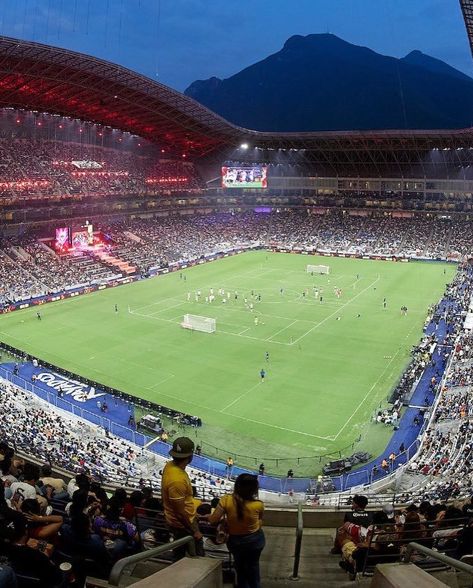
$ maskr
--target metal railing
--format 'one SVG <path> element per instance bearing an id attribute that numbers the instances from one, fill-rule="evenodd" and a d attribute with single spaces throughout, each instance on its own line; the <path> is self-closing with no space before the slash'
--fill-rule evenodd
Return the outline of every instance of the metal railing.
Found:
<path id="1" fill-rule="evenodd" d="M 299 580 L 299 568 L 301 552 L 302 541 L 303 533 L 303 519 L 302 506 L 300 503 L 298 506 L 297 518 L 295 547 L 294 558 L 293 571 L 290 580 Z"/>
<path id="2" fill-rule="evenodd" d="M 442 553 L 440 553 L 415 542 L 410 542 L 407 546 L 404 558 L 403 559 L 403 563 L 410 563 L 410 559 L 414 552 L 420 553 L 438 561 L 441 563 L 460 571 L 473 576 L 473 566 L 459 560 L 457 560 Z"/>
<path id="3" fill-rule="evenodd" d="M 138 563 L 152 558 L 182 546 L 187 545 L 189 554 L 192 558 L 196 556 L 194 539 L 191 535 L 162 545 L 158 547 L 126 557 L 118 561 L 113 567 L 110 573 L 108 583 L 113 586 L 119 586 L 120 579 L 127 569 L 128 568 Z"/>

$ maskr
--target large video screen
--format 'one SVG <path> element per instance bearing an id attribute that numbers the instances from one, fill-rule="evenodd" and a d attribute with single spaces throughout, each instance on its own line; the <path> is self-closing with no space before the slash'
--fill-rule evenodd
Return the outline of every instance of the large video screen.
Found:
<path id="1" fill-rule="evenodd" d="M 71 231 L 70 227 L 57 227 L 55 233 L 56 238 L 55 241 L 55 248 L 58 250 L 63 250 L 68 248 L 71 244 Z"/>
<path id="2" fill-rule="evenodd" d="M 222 166 L 222 188 L 267 188 L 267 166 Z"/>

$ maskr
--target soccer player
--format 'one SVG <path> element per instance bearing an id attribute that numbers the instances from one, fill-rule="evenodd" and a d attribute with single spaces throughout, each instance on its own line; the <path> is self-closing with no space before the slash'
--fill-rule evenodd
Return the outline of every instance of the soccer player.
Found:
<path id="1" fill-rule="evenodd" d="M 119 305 L 115 304 L 114 309 L 115 309 L 115 313 L 119 312 L 118 311 L 118 306 Z"/>
<path id="2" fill-rule="evenodd" d="M 383 300 L 383 308 L 386 309 L 387 307 L 387 301 L 385 297 Z"/>
<path id="3" fill-rule="evenodd" d="M 324 296 L 320 295 L 319 300 L 319 301 L 322 305 L 323 301 L 323 297 Z"/>
<path id="4" fill-rule="evenodd" d="M 265 378 L 266 374 L 265 370 L 261 368 L 260 373 L 261 382 L 264 383 Z"/>
<path id="5" fill-rule="evenodd" d="M 191 294 L 189 291 L 187 294 L 187 300 L 189 303 L 191 298 Z"/>
<path id="6" fill-rule="evenodd" d="M 41 315 L 39 311 L 37 311 L 36 315 L 38 320 L 40 320 L 41 322 L 42 318 Z"/>
<path id="7" fill-rule="evenodd" d="M 255 316 L 254 321 L 255 326 L 259 325 L 258 324 L 258 318 L 259 317 Z"/>
<path id="8" fill-rule="evenodd" d="M 282 288 L 280 288 L 280 295 L 283 295 L 284 291 L 284 289 Z"/>
<path id="9" fill-rule="evenodd" d="M 265 354 L 265 357 L 267 363 L 269 360 L 269 353 L 268 350 Z"/>

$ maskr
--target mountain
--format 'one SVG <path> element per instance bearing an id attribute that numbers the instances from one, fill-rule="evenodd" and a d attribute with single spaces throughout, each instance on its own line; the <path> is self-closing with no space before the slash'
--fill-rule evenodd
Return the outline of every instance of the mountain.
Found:
<path id="1" fill-rule="evenodd" d="M 315 34 L 303 37 L 298 35 L 289 38 L 280 51 L 224 80 L 215 77 L 194 82 L 185 90 L 186 94 L 235 124 L 256 130 L 280 132 L 329 130 L 412 129 L 460 128 L 473 126 L 473 79 L 441 61 L 415 50 L 401 59 L 381 55 L 367 48 L 353 45 L 331 34 Z"/>

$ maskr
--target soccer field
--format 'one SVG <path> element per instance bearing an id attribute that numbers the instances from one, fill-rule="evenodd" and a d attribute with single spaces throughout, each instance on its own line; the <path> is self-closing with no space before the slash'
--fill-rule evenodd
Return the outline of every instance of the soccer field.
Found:
<path id="1" fill-rule="evenodd" d="M 316 456 L 346 448 L 361 436 L 355 450 L 382 451 L 391 431 L 369 423 L 374 410 L 383 403 L 408 362 L 410 347 L 419 340 L 429 305 L 438 301 L 456 269 L 452 264 L 411 262 L 401 263 L 270 253 L 259 251 L 237 255 L 167 275 L 41 306 L 42 321 L 36 320 L 36 307 L 0 316 L 0 336 L 3 341 L 74 372 L 138 396 L 201 417 L 205 425 L 197 431 L 190 431 L 206 452 L 224 459 L 228 453 L 240 454 L 235 463 L 248 466 L 264 461 L 268 472 L 284 472 L 292 466 L 297 475 L 312 474 L 324 464 L 312 459 L 298 464 L 293 458 Z M 217 318 L 217 333 L 209 334 L 186 330 L 179 326 L 185 312 Z M 306 263 L 330 265 L 330 275 L 307 275 Z M 224 304 L 217 291 L 222 288 L 232 294 Z M 204 303 L 211 287 L 217 301 Z M 245 306 L 244 297 L 255 306 L 253 312 Z M 401 316 L 400 306 L 408 306 L 408 316 Z M 260 379 L 260 369 L 267 371 L 264 383 Z M 193 295 L 198 289 L 202 294 L 198 303 Z M 342 289 L 340 299 L 334 294 L 335 287 Z M 320 293 L 314 297 L 314 286 Z"/>

